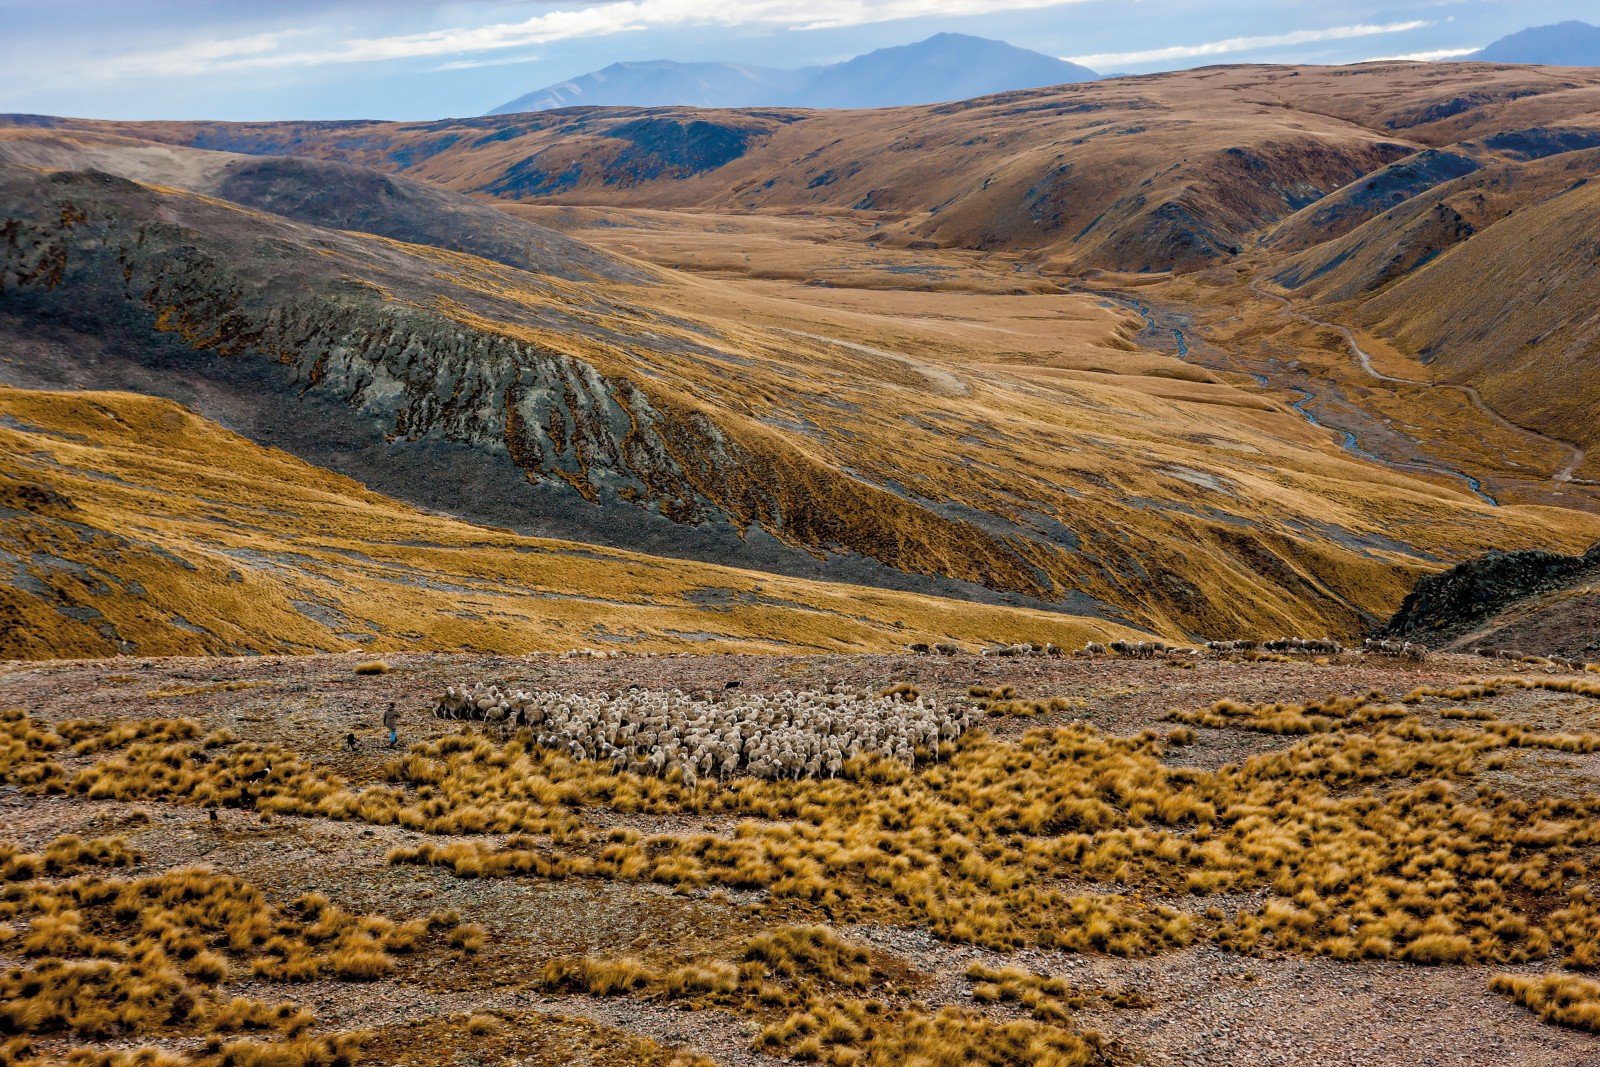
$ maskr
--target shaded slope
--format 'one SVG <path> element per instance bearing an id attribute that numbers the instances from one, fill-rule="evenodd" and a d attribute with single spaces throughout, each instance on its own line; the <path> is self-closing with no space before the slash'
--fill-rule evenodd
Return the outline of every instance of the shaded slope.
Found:
<path id="1" fill-rule="evenodd" d="M 1504 217 L 1464 240 L 1436 240 L 1446 251 L 1356 309 L 1355 317 L 1427 361 L 1441 380 L 1474 384 L 1494 408 L 1515 422 L 1591 447 L 1600 444 L 1600 382 L 1600 332 L 1595 329 L 1594 309 L 1600 298 L 1600 269 L 1592 236 L 1600 230 L 1600 187 L 1581 178 L 1564 190 Z M 1422 217 L 1427 220 L 1453 210 L 1447 200 Z M 1466 227 L 1449 219 L 1444 223 L 1458 232 Z"/>
<path id="2" fill-rule="evenodd" d="M 1275 281 L 1327 302 L 1368 298 L 1486 228 L 1510 219 L 1523 209 L 1554 196 L 1600 172 L 1600 148 L 1560 153 L 1528 162 L 1488 158 L 1480 165 L 1463 154 L 1421 153 L 1411 171 L 1420 189 L 1405 184 L 1391 194 L 1374 196 L 1370 206 L 1362 202 L 1368 180 L 1382 188 L 1387 171 L 1407 168 L 1407 160 L 1339 193 L 1285 221 L 1267 237 L 1268 247 L 1296 252 L 1274 267 Z M 1423 157 L 1458 160 L 1442 167 L 1431 164 Z M 1511 221 L 1510 228 L 1522 226 L 1526 217 Z M 1465 170 L 1461 176 L 1451 176 L 1450 170 Z M 1437 179 L 1427 183 L 1424 173 Z"/>
<path id="3" fill-rule="evenodd" d="M 25 128 L 0 131 L 0 161 L 61 170 L 100 170 L 145 183 L 168 185 L 214 196 L 318 226 L 349 230 L 464 252 L 525 270 L 571 279 L 646 280 L 650 272 L 552 230 L 506 214 L 470 198 L 439 187 L 344 163 L 284 156 L 264 158 L 159 145 L 117 136 L 60 133 Z"/>
<path id="4" fill-rule="evenodd" d="M 967 596 L 1046 592 L 1034 571 L 1005 542 L 853 479 L 839 478 L 816 459 L 754 423 L 708 414 L 671 386 L 643 389 L 606 350 L 643 334 L 645 355 L 697 358 L 696 326 L 662 337 L 672 322 L 547 275 L 496 276 L 485 261 L 321 230 L 213 201 L 179 196 L 98 174 L 36 174 L 10 169 L 3 189 L 9 259 L 0 275 L 0 310 L 33 346 L 20 371 L 32 385 L 84 380 L 175 396 L 247 434 L 431 507 L 523 528 L 718 559 L 735 559 L 816 573 L 825 568 L 811 553 L 830 545 L 860 561 L 858 573 L 874 580 L 954 588 L 963 579 Z M 781 536 L 743 539 L 742 532 L 760 524 Z"/>
<path id="5" fill-rule="evenodd" d="M 117 393 L 56 393 L 0 390 L 0 658 L 267 653 L 362 648 L 516 653 L 590 646 L 631 650 L 889 650 L 912 640 L 1050 640 L 1066 645 L 1094 636 L 1127 632 L 1095 621 L 794 579 L 518 536 L 425 514 L 284 454 L 261 448 L 168 401 Z"/>

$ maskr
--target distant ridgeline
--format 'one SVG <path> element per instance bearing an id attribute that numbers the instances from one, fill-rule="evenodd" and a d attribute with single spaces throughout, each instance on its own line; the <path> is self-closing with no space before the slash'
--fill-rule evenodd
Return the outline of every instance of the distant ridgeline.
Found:
<path id="1" fill-rule="evenodd" d="M 1095 80 L 1100 76 L 1086 67 L 998 41 L 946 32 L 913 44 L 882 49 L 840 63 L 795 69 L 769 68 L 727 63 L 680 63 L 667 60 L 619 63 L 529 93 L 492 110 L 491 116 L 581 106 L 661 106 L 736 107 L 869 108 L 938 103 L 1009 91 Z"/>

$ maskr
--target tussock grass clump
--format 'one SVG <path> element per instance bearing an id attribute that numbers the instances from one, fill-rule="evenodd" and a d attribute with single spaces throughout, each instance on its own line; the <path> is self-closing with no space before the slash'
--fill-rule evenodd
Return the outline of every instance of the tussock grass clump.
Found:
<path id="1" fill-rule="evenodd" d="M 729 960 L 696 960 L 671 969 L 653 968 L 638 959 L 559 958 L 548 963 L 541 974 L 541 987 L 550 992 L 584 992 L 594 995 L 619 995 L 646 990 L 650 995 L 687 1002 L 691 1005 L 762 1011 L 796 1009 L 825 994 L 845 994 L 880 987 L 890 977 L 873 963 L 872 954 L 820 926 L 784 926 L 752 936 Z"/>
<path id="2" fill-rule="evenodd" d="M 414 950 L 431 931 L 398 927 L 384 916 L 350 914 L 319 894 L 307 894 L 282 907 L 273 906 L 256 887 L 234 876 L 197 866 L 143 877 L 103 879 L 98 870 L 70 878 L 64 876 L 92 863 L 102 869 L 133 861 L 123 841 L 63 837 L 36 855 L 0 845 L 12 875 L 0 900 L 0 951 L 26 961 L 0 973 L 0 1033 L 65 1037 L 93 1041 L 151 1034 L 221 1035 L 245 1031 L 272 1032 L 273 1044 L 216 1041 L 195 1063 L 318 1064 L 347 1062 L 356 1045 L 347 1035 L 304 1037 L 315 1016 L 299 1005 L 223 996 L 218 987 L 240 973 L 286 983 L 316 979 L 369 980 L 388 974 L 391 952 Z M 455 917 L 443 917 L 439 926 L 460 928 Z M 391 947 L 391 936 L 406 943 Z"/>
<path id="3" fill-rule="evenodd" d="M 382 675 L 390 672 L 391 668 L 387 663 L 381 660 L 375 660 L 358 664 L 354 669 L 355 675 L 364 676 Z"/>
<path id="4" fill-rule="evenodd" d="M 1063 983 L 1008 971 L 995 976 L 1034 1012 L 1034 1020 L 996 1024 L 978 1012 L 947 1010 L 934 1015 L 916 1007 L 897 1007 L 858 995 L 888 981 L 867 950 L 843 940 L 826 928 L 789 926 L 754 935 L 737 953 L 738 961 L 716 960 L 693 962 L 663 973 L 636 959 L 557 959 L 546 965 L 539 980 L 544 990 L 607 996 L 643 995 L 680 1001 L 691 1007 L 715 1006 L 770 1016 L 775 1009 L 781 1016 L 763 1029 L 754 1043 L 755 1051 L 833 1065 L 974 1064 L 986 1065 L 1045 1064 L 1055 1067 L 1087 1067 L 1106 1063 L 1101 1037 L 1091 1032 L 1077 1033 L 1063 1027 L 1070 1021 L 1066 1007 L 1057 997 L 1070 993 Z"/>
<path id="5" fill-rule="evenodd" d="M 1384 703 L 1388 698 L 1381 691 L 1373 690 L 1363 695 L 1356 696 L 1336 694 L 1301 704 L 1283 704 L 1255 705 L 1229 699 L 1219 700 L 1208 708 L 1188 711 L 1176 710 L 1169 713 L 1168 720 L 1189 725 L 1238 729 L 1282 735 L 1301 735 L 1330 732 L 1337 729 L 1403 716 L 1402 710 Z"/>
<path id="6" fill-rule="evenodd" d="M 913 1008 L 892 1008 L 876 1000 L 817 1000 L 764 1029 L 754 1043 L 757 1051 L 842 1067 L 895 1067 L 906 1064 L 993 1067 L 1028 1064 L 1038 1067 L 1091 1067 L 1108 1063 L 1102 1038 L 1094 1031 L 1075 1033 L 1053 1025 L 1027 1020 L 999 1023 L 976 1011 L 948 1008 L 933 1014 Z"/>
<path id="7" fill-rule="evenodd" d="M 1026 1008 L 1037 1021 L 1063 1024 L 1071 1022 L 1071 1011 L 1087 1006 L 1088 998 L 1061 979 L 1033 974 L 1014 967 L 996 970 L 975 963 L 964 973 L 974 982 L 973 997 L 981 1003 L 1014 1002 Z"/>
<path id="8" fill-rule="evenodd" d="M 74 720 L 61 723 L 57 727 L 58 732 L 72 743 L 71 751 L 77 756 L 125 747 L 134 742 L 147 742 L 153 744 L 164 744 L 191 740 L 200 736 L 202 731 L 198 724 L 188 719 L 142 719 L 122 722 L 100 722 L 88 720 Z"/>
<path id="9" fill-rule="evenodd" d="M 0 711 L 0 782 L 18 786 L 27 795 L 58 795 L 66 792 L 66 777 L 64 769 L 52 758 L 52 754 L 64 747 L 67 741 L 49 725 L 31 720 L 19 707 Z"/>
<path id="10" fill-rule="evenodd" d="M 466 1023 L 466 1027 L 469 1033 L 475 1036 L 487 1036 L 500 1028 L 500 1019 L 493 1015 L 481 1013 L 470 1015 Z"/>
<path id="11" fill-rule="evenodd" d="M 655 972 L 642 961 L 629 957 L 607 960 L 586 958 L 560 958 L 549 961 L 542 969 L 540 979 L 541 987 L 549 992 L 584 993 L 599 996 L 613 996 L 645 988 L 650 983 Z"/>
<path id="12" fill-rule="evenodd" d="M 987 714 L 992 715 L 1032 718 L 1050 714 L 1063 714 L 1084 708 L 1086 704 L 1081 698 L 1067 697 L 1054 697 L 1042 699 L 1029 699 L 1019 698 L 1013 686 L 1007 686 L 991 688 L 976 686 L 969 689 L 969 694 Z"/>
<path id="13" fill-rule="evenodd" d="M 1600 1032 L 1600 983 L 1572 975 L 1556 974 L 1541 976 L 1523 976 L 1500 974 L 1491 979 L 1490 987 L 1493 991 L 1508 996 L 1516 1002 L 1534 1012 L 1544 1021 L 1592 1032 Z"/>
<path id="14" fill-rule="evenodd" d="M 74 835 L 67 835 L 59 838 L 49 844 L 43 853 L 24 853 L 14 843 L 0 842 L 0 881 L 26 881 L 41 877 L 58 877 L 75 874 L 87 867 L 125 868 L 138 864 L 143 857 L 122 838 L 97 838 L 86 841 Z"/>

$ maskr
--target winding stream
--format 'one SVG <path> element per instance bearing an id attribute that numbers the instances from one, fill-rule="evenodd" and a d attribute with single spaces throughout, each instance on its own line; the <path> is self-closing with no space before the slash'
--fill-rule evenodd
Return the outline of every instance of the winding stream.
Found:
<path id="1" fill-rule="evenodd" d="M 1316 417 L 1305 405 L 1317 398 L 1314 393 L 1300 389 L 1291 389 L 1300 396 L 1290 407 L 1314 426 L 1340 435 L 1343 451 L 1390 468 L 1435 474 L 1462 481 L 1472 493 L 1491 506 L 1499 506 L 1498 500 L 1486 491 L 1479 480 L 1463 471 L 1436 465 L 1385 459 L 1361 447 L 1355 433 L 1328 425 Z M 1136 298 L 1091 291 L 1095 295 L 1132 307 L 1145 321 L 1147 329 L 1159 332 L 1161 328 L 1150 305 Z M 1385 376 L 1372 367 L 1369 355 L 1362 350 L 1349 330 L 1336 324 L 1318 323 L 1340 330 L 1367 372 L 1382 380 L 1412 384 L 1427 384 Z M 1182 329 L 1168 326 L 1176 340 L 1179 359 L 1186 357 L 1190 351 Z M 1569 477 L 1556 476 L 1556 480 L 1572 480 L 1569 475 L 1584 459 L 1580 449 L 1578 457 L 1564 473 Z M 1264 374 L 1247 372 L 1265 388 L 1272 388 L 1270 381 Z M 1518 429 L 1485 408 L 1486 412 L 1513 429 Z M 1263 295 L 1277 296 L 1258 290 L 1253 279 L 1251 289 Z M 1477 392 L 1469 386 L 1457 386 L 1473 395 Z M 1317 322 L 1307 316 L 1292 312 L 1306 321 Z M 1287 298 L 1276 297 L 1288 306 Z"/>
<path id="2" fill-rule="evenodd" d="M 1352 330 L 1346 326 L 1317 319 L 1296 309 L 1291 300 L 1281 294 L 1269 292 L 1260 287 L 1260 277 L 1251 279 L 1248 287 L 1258 295 L 1271 298 L 1281 303 L 1292 317 L 1311 325 L 1335 330 L 1339 333 L 1365 373 L 1377 381 L 1421 387 L 1454 389 L 1464 394 L 1481 413 L 1502 429 L 1534 438 L 1568 451 L 1569 457 L 1566 465 L 1551 475 L 1550 481 L 1594 486 L 1598 482 L 1575 478 L 1575 473 L 1586 461 L 1586 450 L 1574 443 L 1562 440 L 1511 422 L 1488 404 L 1475 387 L 1469 384 L 1444 383 L 1397 377 L 1383 373 L 1374 367 L 1371 355 L 1361 347 Z"/>

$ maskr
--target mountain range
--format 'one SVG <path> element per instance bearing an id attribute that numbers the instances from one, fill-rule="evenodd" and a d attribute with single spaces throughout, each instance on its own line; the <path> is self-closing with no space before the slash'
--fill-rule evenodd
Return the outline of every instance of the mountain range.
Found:
<path id="1" fill-rule="evenodd" d="M 1525 29 L 1502 38 L 1467 57 L 1469 59 L 1504 63 L 1567 66 L 1600 66 L 1600 27 L 1574 20 L 1556 24 Z"/>
<path id="2" fill-rule="evenodd" d="M 1002 42 L 962 34 L 942 33 L 917 43 L 881 49 L 832 65 L 785 69 L 722 63 L 680 63 L 666 60 L 618 63 L 526 94 L 490 111 L 491 116 L 581 106 L 626 106 L 649 107 L 681 105 L 709 108 L 776 106 L 807 108 L 871 108 L 937 103 L 1013 90 L 1095 80 L 1099 75 L 1085 67 Z"/>

